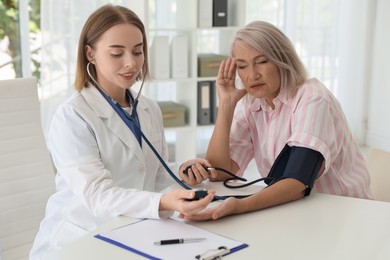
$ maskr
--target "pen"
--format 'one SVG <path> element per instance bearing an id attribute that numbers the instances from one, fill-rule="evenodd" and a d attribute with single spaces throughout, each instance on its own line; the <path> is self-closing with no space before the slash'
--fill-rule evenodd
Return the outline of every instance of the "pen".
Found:
<path id="1" fill-rule="evenodd" d="M 164 240 L 158 241 L 153 244 L 157 245 L 161 245 L 176 244 L 186 243 L 195 242 L 199 242 L 204 240 L 207 238 L 182 238 L 180 239 L 174 239 Z"/>

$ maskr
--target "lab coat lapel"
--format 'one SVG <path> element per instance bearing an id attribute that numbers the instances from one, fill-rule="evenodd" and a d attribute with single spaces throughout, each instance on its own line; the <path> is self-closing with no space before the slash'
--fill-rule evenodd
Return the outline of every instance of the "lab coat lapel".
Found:
<path id="1" fill-rule="evenodd" d="M 142 150 L 136 138 L 132 132 L 119 116 L 113 109 L 111 115 L 108 119 L 107 123 L 108 127 L 112 130 L 114 134 L 118 136 L 124 144 L 128 146 L 131 150 L 135 150 L 134 151 L 137 156 L 141 161 L 145 161 Z"/>
<path id="2" fill-rule="evenodd" d="M 83 89 L 81 93 L 85 98 L 88 104 L 89 104 L 99 117 L 107 119 L 107 126 L 129 149 L 133 150 L 137 157 L 141 162 L 145 162 L 144 154 L 135 136 L 134 135 L 125 123 L 101 94 L 94 86 L 92 86 Z M 143 117 L 139 115 L 140 121 Z"/>
<path id="3" fill-rule="evenodd" d="M 141 130 L 146 138 L 150 139 L 151 129 L 151 122 L 152 118 L 151 117 L 150 112 L 148 112 L 148 104 L 147 106 L 146 102 L 142 102 L 142 96 L 140 96 L 139 101 L 138 107 L 137 111 L 139 120 L 140 122 Z M 148 145 L 142 138 L 142 145 L 144 153 L 146 153 L 147 149 L 144 148 L 148 147 Z M 132 93 L 133 97 L 134 96 L 133 94 L 135 93 Z"/>

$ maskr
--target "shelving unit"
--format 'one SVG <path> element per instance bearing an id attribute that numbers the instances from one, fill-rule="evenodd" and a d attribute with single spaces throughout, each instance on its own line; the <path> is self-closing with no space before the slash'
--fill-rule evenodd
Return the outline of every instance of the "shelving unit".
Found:
<path id="1" fill-rule="evenodd" d="M 226 55 L 230 55 L 230 43 L 235 32 L 245 21 L 245 0 L 228 0 L 228 27 L 220 27 L 198 28 L 198 0 L 134 0 L 129 2 L 129 7 L 137 13 L 144 22 L 147 29 L 149 46 L 151 45 L 155 36 L 167 36 L 171 39 L 177 35 L 185 35 L 188 39 L 188 47 L 189 51 L 188 56 L 188 78 L 184 79 L 166 79 L 162 80 L 154 79 L 146 84 L 143 90 L 143 94 L 152 98 L 158 101 L 173 101 L 187 106 L 186 125 L 182 127 L 165 128 L 166 136 L 170 151 L 170 160 L 180 162 L 197 157 L 203 157 L 206 150 L 213 129 L 213 125 L 205 126 L 198 126 L 197 121 L 197 85 L 198 81 L 209 80 L 216 80 L 212 77 L 202 78 L 198 78 L 197 67 L 198 69 L 197 59 L 198 53 L 213 53 Z M 209 1 L 211 6 L 212 0 Z"/>

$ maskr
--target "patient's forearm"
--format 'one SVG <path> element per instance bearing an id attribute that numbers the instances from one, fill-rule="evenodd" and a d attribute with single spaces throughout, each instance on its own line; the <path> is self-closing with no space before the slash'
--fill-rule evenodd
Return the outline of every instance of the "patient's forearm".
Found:
<path id="1" fill-rule="evenodd" d="M 264 189 L 249 197 L 240 200 L 239 206 L 236 210 L 236 214 L 253 211 L 259 210 L 294 201 L 303 198 L 306 188 L 304 184 L 295 179 L 290 178 L 281 180 L 274 184 Z"/>

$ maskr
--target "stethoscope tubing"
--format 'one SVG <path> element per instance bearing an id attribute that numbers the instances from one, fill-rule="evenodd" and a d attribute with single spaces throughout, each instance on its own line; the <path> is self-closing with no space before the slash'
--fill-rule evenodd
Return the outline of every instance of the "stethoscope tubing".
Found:
<path id="1" fill-rule="evenodd" d="M 148 145 L 160 162 L 164 168 L 173 179 L 182 187 L 187 190 L 192 190 L 192 188 L 186 184 L 175 175 L 160 155 L 155 148 L 144 134 L 137 123 L 133 117 L 135 111 L 138 103 L 138 99 L 143 86 L 144 80 L 142 82 L 141 88 L 133 102 L 132 107 L 131 114 L 129 114 L 121 108 L 119 104 L 108 95 L 100 86 L 91 74 L 89 70 L 90 61 L 87 65 L 87 72 L 89 76 L 96 85 L 99 91 L 122 119 L 126 125 L 130 128 L 128 124 L 127 120 L 124 119 L 124 115 L 128 119 L 133 122 L 133 125 L 137 131 L 138 131 L 142 138 Z M 213 167 L 218 170 L 223 172 L 233 177 L 224 181 L 224 185 L 229 188 L 234 189 L 245 187 L 253 184 L 270 178 L 267 177 L 258 179 L 248 183 L 237 185 L 230 185 L 229 182 L 233 180 L 247 181 L 246 179 L 236 175 L 225 169 L 218 167 Z M 214 195 L 213 201 L 224 200 L 230 197 L 241 198 L 245 198 L 251 195 L 246 195 L 224 196 Z M 185 169 L 188 170 L 190 166 L 189 166 Z"/>

